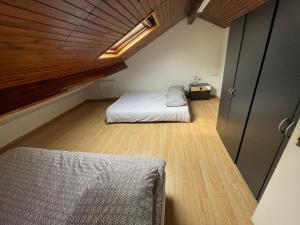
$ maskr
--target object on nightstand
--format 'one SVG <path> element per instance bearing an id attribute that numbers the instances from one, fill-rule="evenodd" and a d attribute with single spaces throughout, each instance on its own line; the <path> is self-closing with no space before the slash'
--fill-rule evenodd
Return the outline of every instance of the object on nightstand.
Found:
<path id="1" fill-rule="evenodd" d="M 210 95 L 211 87 L 208 83 L 199 83 L 195 84 L 193 83 L 191 84 L 190 84 L 189 88 L 190 100 L 208 100 L 210 99 Z"/>

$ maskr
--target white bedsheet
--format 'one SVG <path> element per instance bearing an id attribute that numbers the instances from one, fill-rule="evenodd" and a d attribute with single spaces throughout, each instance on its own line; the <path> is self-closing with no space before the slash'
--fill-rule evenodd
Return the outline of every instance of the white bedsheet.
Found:
<path id="1" fill-rule="evenodd" d="M 107 109 L 106 113 L 107 123 L 130 122 L 150 122 L 165 121 L 169 121 L 190 122 L 190 115 L 188 106 L 172 107 L 166 107 L 166 92 L 160 91 L 162 92 L 147 92 L 129 93 L 122 96 Z"/>

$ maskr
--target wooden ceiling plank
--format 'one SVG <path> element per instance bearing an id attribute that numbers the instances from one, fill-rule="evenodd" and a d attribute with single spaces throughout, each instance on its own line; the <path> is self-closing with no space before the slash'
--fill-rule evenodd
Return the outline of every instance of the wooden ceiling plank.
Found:
<path id="1" fill-rule="evenodd" d="M 73 73 L 77 73 L 83 70 L 85 70 L 93 68 L 93 64 L 88 64 L 82 63 L 82 65 L 80 66 L 72 66 L 70 65 L 66 66 L 65 65 L 63 70 L 56 70 L 55 68 L 51 67 L 52 68 L 47 68 L 47 72 L 46 73 L 41 69 L 36 69 L 32 71 L 33 72 L 31 76 L 27 79 L 26 80 L 22 79 L 22 73 L 18 78 L 16 75 L 15 79 L 10 80 L 10 83 L 6 83 L 7 86 L 11 85 L 15 86 L 16 85 L 20 85 L 36 82 L 42 81 L 48 79 L 52 79 L 67 76 Z"/>
<path id="2" fill-rule="evenodd" d="M 236 11 L 235 12 L 231 6 L 229 10 L 228 8 L 228 12 L 223 12 L 222 15 L 223 18 L 227 18 L 222 21 L 219 22 L 224 24 L 224 26 L 228 25 L 237 18 L 244 14 L 244 12 L 249 10 L 252 9 L 253 5 L 253 3 L 249 2 L 248 3 L 236 5 L 238 8 L 238 6 L 242 9 L 238 14 Z M 255 6 L 256 8 L 256 5 Z"/>
<path id="3" fill-rule="evenodd" d="M 68 41 L 72 42 L 85 43 L 101 44 L 101 41 L 87 39 L 71 36 L 69 38 L 68 36 Z"/>
<path id="4" fill-rule="evenodd" d="M 77 25 L 66 21 L 56 19 L 52 17 L 44 16 L 44 14 L 37 14 L 31 13 L 30 17 L 28 18 L 22 18 L 35 22 L 39 22 L 43 21 L 48 25 L 58 24 L 69 30 L 71 30 L 75 29 Z M 86 32 L 91 32 L 95 31 L 95 27 L 97 31 L 104 33 L 111 32 L 112 29 L 107 29 L 109 28 L 99 26 L 99 24 L 97 24 L 92 28 L 87 27 L 85 31 Z M 39 19 L 39 21 L 36 17 L 34 21 L 34 16 L 37 17 L 41 17 L 46 18 L 43 20 Z M 88 26 L 89 22 L 87 21 L 85 21 L 85 25 Z M 20 13 L 15 13 L 12 15 L 16 15 L 20 16 Z M 117 28 L 116 30 L 115 28 L 114 32 L 118 32 Z M 12 10 L 7 10 L 9 12 L 14 13 L 10 11 Z M 83 22 L 81 19 L 80 24 Z M 3 12 L 6 10 L 2 10 L 0 10 Z M 30 13 L 29 10 L 27 14 Z M 21 8 L 24 10 L 26 9 Z M 66 26 L 69 25 L 69 27 Z M 43 9 L 45 10 L 44 7 Z M 92 30 L 87 30 L 90 29 Z M 19 10 L 21 10 L 20 8 Z"/>
<path id="5" fill-rule="evenodd" d="M 126 64 L 122 63 L 118 63 L 111 66 L 99 69 L 95 69 L 81 72 L 76 74 L 72 74 L 67 77 L 46 80 L 42 82 L 38 82 L 31 84 L 24 85 L 16 87 L 0 90 L 0 95 L 2 96 L 2 100 L 0 104 L 0 114 L 2 115 L 24 109 L 26 107 L 39 103 L 44 100 L 58 95 L 66 92 L 78 86 L 88 82 L 94 81 L 103 77 L 127 68 Z"/>
<path id="6" fill-rule="evenodd" d="M 174 1 L 174 2 L 170 4 L 170 16 L 171 20 L 170 18 L 172 25 L 176 20 L 176 16 L 175 12 L 176 14 L 176 10 L 177 2 L 179 1 L 175 0 Z"/>
<path id="7" fill-rule="evenodd" d="M 84 0 L 62 0 L 65 2 L 85 11 L 89 13 L 93 11 L 95 7 L 94 5 Z"/>
<path id="8" fill-rule="evenodd" d="M 82 18 L 85 19 L 90 15 L 90 13 L 95 7 L 91 5 L 88 6 L 90 7 L 85 7 L 85 10 L 90 10 L 90 12 L 82 10 L 76 6 L 66 1 L 56 0 L 55 1 L 49 0 L 39 0 L 39 2 L 56 8 L 62 10 L 68 10 L 67 12 L 71 14 L 73 14 Z M 102 28 L 103 28 L 103 32 L 112 34 L 114 33 L 118 34 L 119 33 L 118 29 L 113 29 L 112 27 L 103 25 L 103 24 L 100 25 L 88 20 L 86 20 L 84 21 L 85 25 L 90 22 L 96 25 L 97 29 Z M 74 31 L 70 36 L 74 36 L 74 33 L 76 33 L 78 38 L 78 31 Z M 89 36 L 92 34 L 87 34 L 85 36 Z M 81 36 L 83 36 L 85 35 L 83 33 Z"/>
<path id="9" fill-rule="evenodd" d="M 138 13 L 134 15 L 137 15 L 135 16 L 139 18 L 139 21 L 142 21 L 144 17 L 144 13 L 139 10 L 138 6 L 131 2 L 133 1 L 129 0 L 126 2 L 126 8 L 130 8 L 131 10 L 131 12 Z M 133 8 L 135 10 L 132 10 Z"/>
<path id="10" fill-rule="evenodd" d="M 67 13 L 73 15 L 82 19 L 84 19 L 88 16 L 89 12 L 86 11 L 76 7 L 74 5 L 70 4 L 69 3 L 62 0 L 35 0 L 38 2 L 45 5 L 55 8 L 59 10 Z"/>
<path id="11" fill-rule="evenodd" d="M 166 8 L 167 22 L 168 25 L 172 24 L 171 11 L 171 9 L 170 4 L 171 4 L 170 0 L 166 0 Z"/>
<path id="12" fill-rule="evenodd" d="M 107 44 L 103 44 L 96 46 L 98 47 L 93 46 L 75 45 L 65 45 L 65 43 L 58 44 L 52 45 L 54 44 L 47 44 L 27 43 L 7 42 L 0 42 L 0 54 L 7 54 L 9 53 L 5 50 L 16 50 L 23 51 L 23 50 L 28 51 L 32 50 L 32 54 L 36 54 L 36 51 L 45 51 L 46 54 L 48 49 L 49 50 L 66 50 L 75 49 L 85 51 L 94 51 L 98 52 L 106 49 L 107 48 Z M 17 51 L 12 51 L 10 54 L 15 54 L 16 52 Z M 3 49 L 5 52 L 2 53 Z"/>
<path id="13" fill-rule="evenodd" d="M 165 30 L 167 26 L 168 22 L 166 12 L 166 3 L 164 0 L 157 9 L 157 10 L 161 16 L 161 20 L 162 18 L 160 28 L 162 28 L 162 30 Z"/>
<path id="14" fill-rule="evenodd" d="M 33 51 L 37 50 L 41 50 L 45 49 L 46 50 L 51 49 L 53 50 L 58 49 L 62 46 L 58 45 L 47 45 L 27 43 L 9 43 L 1 42 L 0 45 L 0 55 L 3 49 L 4 50 L 33 50 Z"/>
<path id="15" fill-rule="evenodd" d="M 118 33 L 126 34 L 127 32 L 130 28 L 126 27 L 127 26 L 122 26 L 122 27 L 118 25 L 115 25 L 109 21 L 106 20 L 98 17 L 92 14 L 87 18 L 87 20 L 105 27 L 109 27 L 111 30 L 118 31 Z"/>
<path id="16" fill-rule="evenodd" d="M 20 44 L 21 43 L 25 44 L 36 43 L 39 39 L 40 38 L 30 37 L 19 36 L 15 36 L 0 34 L 0 44 L 3 43 L 16 43 Z"/>
<path id="17" fill-rule="evenodd" d="M 114 17 L 105 18 L 105 15 L 107 15 L 105 12 L 99 13 L 100 10 L 96 8 L 96 5 L 93 5 L 83 0 L 75 0 L 77 1 L 71 0 L 63 0 L 70 4 L 74 5 L 79 8 L 81 8 L 90 14 L 88 16 L 86 19 L 88 21 L 94 22 L 95 24 L 95 20 L 99 22 L 96 23 L 99 24 L 105 27 L 115 31 L 120 32 L 120 30 L 124 30 L 122 31 L 125 32 L 128 30 L 128 26 L 126 24 L 122 23 L 121 23 L 113 18 Z"/>
<path id="18" fill-rule="evenodd" d="M 57 59 L 56 62 L 52 59 L 47 59 L 47 57 L 44 61 L 40 61 L 32 57 L 31 62 L 37 64 L 33 67 L 29 67 L 28 65 L 18 65 L 15 69 L 11 64 L 5 71 L 5 73 L 9 73 L 11 72 L 15 73 L 17 69 L 23 71 L 23 73 L 30 74 L 33 72 L 35 74 L 31 75 L 34 77 L 37 76 L 37 68 L 44 68 L 44 70 L 47 69 L 47 71 L 52 69 L 48 69 L 52 67 L 57 67 Z M 60 62 L 66 65 L 58 71 L 62 71 L 64 69 L 69 68 L 70 70 L 71 61 L 73 65 L 74 63 L 74 59 L 78 59 L 77 55 L 73 55 L 73 58 L 69 57 L 65 59 L 61 59 Z M 84 68 L 86 64 L 85 64 L 83 60 L 82 59 L 82 63 L 81 68 Z M 15 78 L 22 75 L 20 73 L 16 73 L 16 76 L 13 78 Z M 92 61 L 88 62 L 92 65 L 94 65 L 94 63 Z M 40 72 L 42 72 L 42 69 L 40 69 Z M 46 73 L 41 76 L 43 76 L 47 73 L 46 71 Z"/>
<path id="19" fill-rule="evenodd" d="M 96 31 L 100 32 L 104 34 L 108 33 L 113 34 L 117 36 L 119 35 L 123 35 L 123 33 L 117 30 L 115 30 L 111 28 L 106 27 L 92 21 L 85 20 L 85 22 L 84 20 L 80 26 L 82 26 Z"/>
<path id="20" fill-rule="evenodd" d="M 134 26 L 135 24 L 118 11 L 112 7 L 107 3 L 103 1 L 101 1 L 101 3 L 96 6 L 96 8 L 102 11 L 104 11 L 108 14 L 115 19 L 118 19 L 116 20 L 121 21 L 126 24 L 130 27 Z"/>
<path id="21" fill-rule="evenodd" d="M 64 35 L 66 39 L 69 35 L 73 36 L 78 37 L 95 40 L 102 40 L 106 39 L 105 35 L 104 34 L 102 38 L 100 37 L 99 39 L 100 34 L 89 34 L 78 31 L 72 32 L 72 30 L 68 30 L 60 28 L 55 27 L 51 27 L 50 30 L 48 25 L 41 24 L 37 23 L 39 24 L 34 24 L 34 28 L 38 31 L 47 32 L 52 31 L 50 32 L 55 34 Z M 35 22 L 19 19 L 13 18 L 9 16 L 8 17 L 6 16 L 0 15 L 0 25 L 13 26 L 28 30 Z M 116 37 L 112 40 L 117 40 L 120 36 Z"/>
<path id="22" fill-rule="evenodd" d="M 86 69 L 87 68 L 93 68 L 94 63 L 90 62 L 83 62 L 79 65 L 69 64 L 63 64 L 63 69 L 60 69 L 60 70 L 56 67 L 50 66 L 52 67 L 47 67 L 47 65 L 45 65 L 41 64 L 39 67 L 29 68 L 27 72 L 25 68 L 23 73 L 26 72 L 26 74 L 30 74 L 30 76 L 24 77 L 23 77 L 21 72 L 17 73 L 14 77 L 8 75 L 4 75 L 0 77 L 0 89 L 8 88 L 11 87 L 30 83 L 35 82 L 44 81 L 42 80 L 60 77 L 67 76 L 70 74 L 79 72 Z M 1 81 L 6 80 L 3 82 Z"/>
<path id="23" fill-rule="evenodd" d="M 143 17 L 144 19 L 146 14 L 147 15 L 151 12 L 146 11 L 146 10 L 141 3 L 141 0 L 127 0 L 131 2 L 131 5 L 132 3 L 137 10 L 138 10 L 141 15 L 143 15 Z"/>
<path id="24" fill-rule="evenodd" d="M 148 0 L 140 0 L 138 1 L 139 3 L 143 8 L 146 13 L 146 14 L 150 14 L 153 10 L 153 8 L 151 8 L 149 3 Z"/>
<path id="25" fill-rule="evenodd" d="M 4 50 L 0 50 L 0 58 L 4 57 L 7 55 L 25 55 L 23 56 L 32 55 L 36 55 L 36 57 L 40 57 L 41 55 L 50 54 L 55 55 L 62 54 L 66 54 L 68 51 L 64 50 L 60 48 L 56 48 L 40 49 L 27 49 L 23 48 L 25 49 L 14 49 Z M 98 55 L 100 55 L 104 49 L 102 48 L 98 48 L 96 49 L 92 49 L 94 50 L 89 49 L 77 51 L 74 50 L 69 52 L 69 54 L 77 54 L 94 53 L 98 53 Z M 23 60 L 26 60 L 26 58 L 23 58 Z M 2 69 L 2 73 L 4 70 L 5 69 Z"/>
<path id="26" fill-rule="evenodd" d="M 231 22 L 232 22 L 239 17 L 246 14 L 252 10 L 267 2 L 269 0 L 246 0 L 242 1 L 236 0 L 211 0 L 211 1 L 207 6 L 203 13 L 201 13 L 198 17 L 211 22 L 217 25 L 225 28 L 225 27 L 229 26 Z"/>
<path id="27" fill-rule="evenodd" d="M 229 1 L 224 1 L 226 2 L 222 2 L 223 6 L 222 8 L 218 8 L 216 4 L 216 2 L 213 3 L 215 4 L 209 5 L 209 8 L 205 11 L 208 11 L 211 16 L 212 14 L 215 18 L 215 22 L 216 21 L 219 23 L 225 23 L 224 18 L 228 19 L 228 15 L 236 13 L 234 11 L 234 10 L 236 7 L 240 7 L 244 5 L 245 3 L 244 1 L 242 4 L 239 2 L 238 2 L 234 5 Z M 223 18 L 221 21 L 220 18 Z M 215 11 L 214 9 L 215 7 Z"/>
<path id="28" fill-rule="evenodd" d="M 76 26 L 75 24 L 67 22 L 50 17 L 35 13 L 22 9 L 8 5 L 4 3 L 0 3 L 0 11 L 2 15 L 10 16 L 15 17 L 21 19 L 28 20 L 34 22 L 36 22 L 59 28 L 71 30 L 75 28 Z"/>
<path id="29" fill-rule="evenodd" d="M 52 18 L 60 19 L 60 20 L 75 24 L 76 25 L 80 25 L 82 22 L 82 18 L 73 15 L 66 12 L 38 2 L 31 0 L 25 0 L 27 1 L 21 0 L 1 0 L 6 3 L 20 8 L 26 10 L 46 16 L 48 16 Z"/>
<path id="30" fill-rule="evenodd" d="M 94 29 L 89 28 L 84 26 L 76 26 L 78 27 L 74 30 L 78 32 L 87 34 L 94 35 L 100 38 L 101 37 L 109 37 L 111 39 L 118 39 L 123 36 L 120 34 L 111 33 L 109 32 L 103 33 Z"/>
<path id="31" fill-rule="evenodd" d="M 135 21 L 142 21 L 143 19 L 143 15 L 140 14 L 136 8 L 136 7 L 133 6 L 130 2 L 121 0 L 118 0 L 119 4 L 121 4 L 123 7 L 124 8 L 137 20 Z"/>
<path id="32" fill-rule="evenodd" d="M 97 44 L 93 43 L 87 43 L 77 42 L 65 41 L 61 43 L 64 45 L 62 46 L 66 47 L 68 46 L 73 47 L 71 46 L 75 47 L 75 46 L 79 47 L 94 48 L 94 49 L 105 45 L 110 42 L 102 42 Z M 56 43 L 57 41 L 50 40 L 44 39 L 42 39 L 37 42 L 37 43 L 44 44 L 50 44 L 55 45 L 58 43 Z"/>
<path id="33" fill-rule="evenodd" d="M 101 9 L 96 8 L 95 9 L 92 13 L 92 15 L 96 16 L 98 18 L 106 21 L 109 22 L 115 26 L 118 27 L 122 28 L 123 30 L 127 30 L 131 27 L 126 23 L 123 23 L 125 22 L 119 20 L 119 19 L 112 16 L 105 12 L 100 10 Z"/>
<path id="34" fill-rule="evenodd" d="M 33 62 L 35 65 L 40 64 L 53 65 L 57 65 L 57 61 L 60 61 L 61 63 L 65 63 L 69 62 L 74 63 L 74 59 L 78 58 L 77 54 L 73 54 L 65 53 L 67 54 L 53 55 L 44 55 L 40 57 L 36 57 L 36 55 L 31 55 L 33 56 L 28 55 L 24 61 L 24 55 L 7 55 L 0 60 L 0 65 L 9 68 L 9 66 L 12 66 L 16 68 L 20 68 L 21 69 L 26 67 L 27 66 L 31 66 Z M 93 55 L 91 54 L 80 54 L 85 57 L 88 55 Z"/>
<path id="35" fill-rule="evenodd" d="M 58 20 L 57 17 L 63 22 L 67 22 L 73 24 L 73 26 L 80 25 L 83 23 L 83 20 L 75 15 L 70 14 L 69 12 L 65 12 L 56 8 L 52 8 L 54 7 L 50 5 L 44 5 L 38 2 L 33 2 L 29 0 L 28 2 L 30 7 L 32 5 L 36 8 L 40 9 L 39 12 L 34 12 L 36 13 L 40 13 L 41 15 L 45 15 L 50 17 L 50 19 L 53 18 Z M 111 30 L 112 29 L 107 29 L 107 27 L 102 27 L 98 25 L 100 24 L 94 24 L 93 28 L 95 31 L 95 29 L 103 33 L 110 32 Z M 15 0 L 11 2 L 14 2 L 18 7 L 22 7 L 22 9 L 31 10 L 32 6 L 31 8 L 23 8 L 26 6 L 25 1 L 21 1 Z M 84 21 L 86 27 L 92 29 L 91 26 L 88 21 Z M 70 18 L 71 16 L 72 21 L 66 20 L 63 19 Z M 74 19 L 76 20 L 76 23 L 71 23 Z M 118 30 L 114 30 L 114 32 L 118 32 Z M 35 5 L 38 4 L 40 5 Z"/>
<path id="36" fill-rule="evenodd" d="M 75 71 L 79 71 L 89 64 L 85 64 L 84 61 L 80 66 L 78 65 L 74 66 L 66 64 L 63 65 L 62 69 L 58 70 L 57 67 L 55 67 L 51 66 L 51 67 L 44 64 L 40 64 L 38 67 L 36 66 L 32 68 L 24 68 L 24 72 L 22 73 L 27 72 L 25 73 L 31 75 L 27 77 L 22 77 L 22 74 L 20 71 L 13 77 L 7 75 L 1 76 L 1 80 L 5 80 L 5 82 L 1 83 L 1 87 L 0 89 L 16 85 L 20 85 L 28 83 L 41 81 L 45 79 L 54 78 L 60 76 L 64 76 L 69 74 L 67 74 L 68 70 L 71 73 Z M 12 68 L 5 71 L 5 72 L 9 73 L 10 71 L 14 71 L 14 68 Z M 90 65 L 92 65 L 91 62 Z"/>
<path id="37" fill-rule="evenodd" d="M 24 30 L 23 32 L 28 33 L 32 26 L 32 22 L 13 18 L 1 15 L 0 16 L 0 24 L 3 25 L 11 27 L 20 28 Z M 51 32 L 51 34 L 60 35 L 59 38 L 61 40 L 68 38 L 69 41 L 72 30 L 70 31 L 64 30 L 59 28 L 55 28 L 51 27 L 50 30 L 48 26 L 40 24 L 34 24 L 34 31 L 44 32 L 46 33 Z M 98 38 L 98 36 L 77 32 L 73 32 L 72 35 L 77 38 L 84 39 L 90 40 L 94 42 L 95 41 L 99 41 L 99 42 L 107 40 L 110 42 L 111 38 L 106 38 L 105 36 Z M 79 41 L 81 40 L 77 39 L 77 42 L 81 42 Z M 85 41 L 83 42 L 88 42 L 86 41 Z"/>
<path id="38" fill-rule="evenodd" d="M 148 4 L 152 11 L 153 10 L 157 7 L 156 6 L 155 0 L 147 0 Z"/>
<path id="39" fill-rule="evenodd" d="M 84 50 L 90 51 L 94 51 L 94 48 L 89 48 L 78 46 L 65 46 L 61 48 L 62 50 L 69 51 L 69 50 L 74 51 L 74 50 L 79 51 L 86 51 Z M 97 47 L 97 51 L 101 52 L 106 49 L 106 46 L 102 47 Z"/>
<path id="40" fill-rule="evenodd" d="M 66 38 L 66 36 L 65 35 L 61 35 L 50 33 L 39 31 L 32 30 L 21 28 L 3 25 L 0 24 L 0 34 L 7 35 L 20 36 L 29 37 L 42 38 L 56 40 L 65 40 Z"/>
<path id="41" fill-rule="evenodd" d="M 166 0 L 154 0 L 156 7 L 157 8 Z"/>
<path id="42" fill-rule="evenodd" d="M 95 6 L 101 3 L 103 0 L 84 0 L 90 4 L 91 4 Z"/>
<path id="43" fill-rule="evenodd" d="M 130 23 L 127 22 L 129 21 L 124 21 L 124 18 L 119 16 L 118 14 L 116 15 L 114 11 L 106 5 L 100 5 L 100 3 L 99 2 L 96 6 L 95 4 L 95 8 L 92 13 L 92 14 L 99 17 L 99 18 L 104 19 L 122 27 L 125 26 L 128 28 L 130 28 Z M 109 11 L 103 10 L 106 9 L 104 8 L 109 9 Z M 112 12 L 114 13 L 111 13 Z"/>
<path id="44" fill-rule="evenodd" d="M 30 21 L 22 19 L 16 18 L 16 17 L 1 15 L 0 13 L 0 25 L 8 26 L 13 27 L 25 29 L 29 30 L 40 31 L 42 32 L 55 34 L 67 36 L 71 34 L 72 30 L 68 30 L 60 28 L 54 27 L 40 23 Z"/>
<path id="45" fill-rule="evenodd" d="M 89 34 L 83 33 L 75 31 L 73 31 L 71 35 L 68 37 L 74 37 L 86 39 L 96 41 L 102 42 L 100 41 L 105 40 L 111 40 L 111 38 L 107 38 L 105 35 L 98 37 L 100 36 Z"/>
<path id="46" fill-rule="evenodd" d="M 107 0 L 106 3 L 112 8 L 120 14 L 129 21 L 131 22 L 131 26 L 130 26 L 131 28 L 140 22 L 125 8 L 124 8 L 122 4 L 120 4 L 120 2 L 116 0 Z"/>

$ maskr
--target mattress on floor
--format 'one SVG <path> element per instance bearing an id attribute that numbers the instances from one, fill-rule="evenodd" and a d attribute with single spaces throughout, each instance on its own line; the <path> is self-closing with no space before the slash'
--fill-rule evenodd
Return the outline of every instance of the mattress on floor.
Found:
<path id="1" fill-rule="evenodd" d="M 152 122 L 167 121 L 190 122 L 190 115 L 188 105 L 177 107 L 166 107 L 166 92 L 140 92 L 138 93 L 129 93 L 122 96 L 115 102 L 107 108 L 106 115 L 107 123 L 132 122 Z"/>
<path id="2" fill-rule="evenodd" d="M 165 161 L 150 157 L 136 157 L 74 152 L 28 148 L 21 147 L 10 150 L 0 155 L 0 224 L 20 224 L 24 225 L 39 224 L 96 224 L 107 225 L 112 224 L 125 225 L 161 225 L 164 211 L 164 173 Z"/>

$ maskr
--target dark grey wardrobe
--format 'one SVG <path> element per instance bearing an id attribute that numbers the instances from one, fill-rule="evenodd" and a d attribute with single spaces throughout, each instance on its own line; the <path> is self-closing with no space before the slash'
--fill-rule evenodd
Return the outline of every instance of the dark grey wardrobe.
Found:
<path id="1" fill-rule="evenodd" d="M 239 147 L 250 106 L 255 87 L 266 46 L 269 33 L 271 27 L 272 17 L 275 7 L 275 1 L 270 1 L 270 2 L 245 17 L 239 19 L 231 26 L 228 49 L 226 57 L 226 62 L 224 74 L 219 113 L 217 128 L 228 151 L 233 160 L 235 161 L 237 156 Z M 230 47 L 234 45 L 234 49 Z"/>
<path id="2" fill-rule="evenodd" d="M 231 97 L 229 93 L 234 84 L 235 77 L 237 65 L 238 64 L 240 48 L 242 41 L 243 34 L 245 22 L 245 15 L 239 19 L 233 22 L 232 26 L 230 27 L 230 31 L 227 45 L 226 60 L 226 64 L 224 70 L 224 74 L 221 93 L 222 99 L 220 103 L 218 115 L 217 129 L 221 137 L 223 137 L 224 131 L 226 127 L 226 123 L 230 107 Z"/>
<path id="3" fill-rule="evenodd" d="M 300 32 L 300 1 L 294 0 L 286 0 L 278 1 L 272 0 L 244 17 L 239 19 L 231 26 L 228 45 L 228 53 L 235 50 L 236 54 L 227 54 L 221 97 L 217 127 L 220 136 L 226 148 L 248 184 L 251 190 L 256 197 L 260 196 L 277 163 L 286 144 L 286 140 L 293 128 L 295 122 L 298 118 L 297 112 L 300 96 L 300 46 L 299 42 Z M 236 30 L 242 30 L 241 34 L 237 34 Z M 228 58 L 238 54 L 238 58 Z M 232 40 L 238 40 L 233 45 Z"/>

